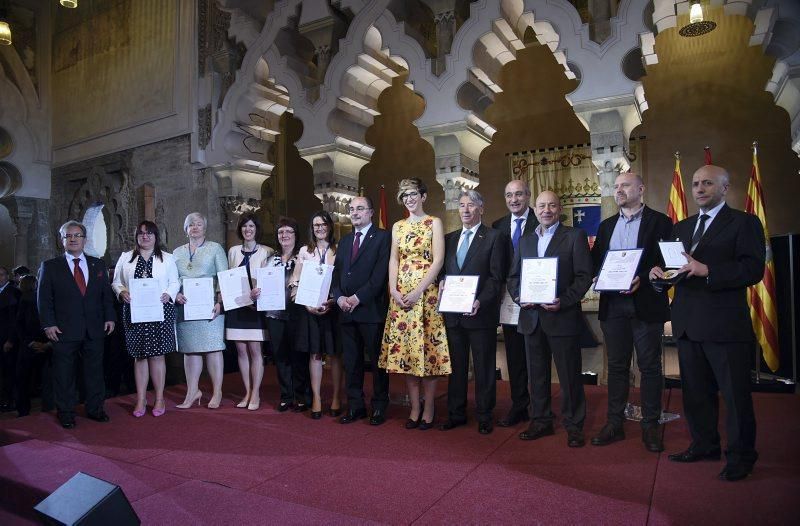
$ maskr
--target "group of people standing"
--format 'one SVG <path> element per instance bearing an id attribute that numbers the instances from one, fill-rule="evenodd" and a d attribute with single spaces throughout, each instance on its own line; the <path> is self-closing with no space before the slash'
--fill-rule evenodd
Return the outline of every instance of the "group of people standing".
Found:
<path id="1" fill-rule="evenodd" d="M 551 399 L 551 360 L 560 382 L 561 418 L 569 447 L 583 447 L 586 403 L 581 376 L 581 301 L 599 272 L 607 250 L 644 249 L 640 265 L 629 291 L 601 293 L 599 316 L 608 354 L 608 421 L 590 442 L 599 447 L 624 439 L 624 409 L 628 398 L 630 358 L 635 350 L 642 375 L 642 440 L 648 451 L 664 450 L 660 423 L 662 386 L 661 343 L 663 324 L 671 318 L 679 350 L 686 414 L 692 436 L 690 448 L 669 458 L 681 463 L 720 458 L 716 385 L 728 406 L 728 463 L 719 477 L 736 481 L 749 475 L 755 462 L 755 423 L 749 391 L 747 357 L 753 341 L 744 294 L 746 287 L 761 280 L 764 262 L 764 237 L 758 219 L 729 208 L 723 200 L 730 182 L 724 169 L 708 165 L 695 172 L 691 190 L 701 213 L 675 225 L 663 214 L 643 205 L 644 184 L 637 174 L 620 174 L 613 187 L 620 213 L 603 221 L 592 249 L 583 230 L 563 225 L 561 201 L 552 191 L 541 192 L 530 207 L 531 193 L 525 181 L 508 182 L 503 193 L 509 213 L 489 226 L 483 223 L 484 201 L 474 189 L 461 194 L 458 211 L 463 227 L 445 235 L 441 220 L 424 212 L 428 189 L 420 178 L 403 179 L 396 197 L 409 213 L 388 232 L 373 224 L 373 205 L 368 197 L 354 197 L 348 205 L 352 231 L 336 242 L 332 217 L 323 210 L 312 215 L 306 244 L 301 244 L 295 219 L 278 219 L 274 250 L 259 243 L 261 225 L 253 214 L 243 214 L 236 228 L 241 242 L 228 250 L 206 238 L 207 220 L 197 212 L 188 215 L 183 226 L 189 241 L 169 254 L 161 246 L 157 225 L 146 220 L 138 224 L 134 249 L 121 255 L 110 283 L 104 263 L 83 253 L 87 233 L 81 224 L 70 220 L 59 230 L 66 254 L 42 263 L 38 293 L 40 325 L 53 350 L 55 401 L 60 423 L 67 428 L 75 426 L 74 362 L 77 352 L 83 357 L 87 417 L 103 422 L 102 339 L 116 328 L 112 293 L 122 302 L 125 342 L 135 362 L 137 401 L 133 416 L 146 414 L 148 381 L 154 385 L 153 416 L 164 415 L 164 354 L 182 352 L 188 388 L 181 409 L 204 401 L 198 385 L 204 361 L 213 385 L 207 408 L 221 406 L 224 340 L 235 341 L 245 392 L 239 407 L 257 411 L 264 370 L 260 344 L 270 338 L 280 390 L 279 411 L 309 412 L 317 420 L 325 413 L 321 389 L 324 361 L 328 363 L 334 391 L 326 412 L 346 425 L 367 418 L 373 426 L 386 422 L 389 374 L 404 374 L 411 406 L 404 428 L 426 430 L 434 427 L 437 381 L 448 376 L 447 415 L 437 426 L 444 432 L 466 424 L 470 354 L 473 365 L 477 428 L 480 435 L 531 420 L 518 438 L 532 441 L 555 433 Z M 257 268 L 269 266 L 284 269 L 286 309 L 259 313 L 253 306 L 224 312 L 218 300 L 209 320 L 184 321 L 182 307 L 193 292 L 182 286 L 182 278 L 216 277 L 217 273 L 240 265 L 247 269 L 253 301 L 263 293 L 256 280 Z M 523 260 L 538 257 L 558 257 L 556 300 L 547 304 L 519 304 Z M 512 400 L 510 411 L 495 423 L 497 327 L 505 294 L 520 306 L 518 322 L 502 324 Z M 164 312 L 164 322 L 131 323 L 129 284 L 136 278 L 157 278 Z M 674 238 L 684 241 L 687 264 L 679 270 L 687 277 L 677 283 L 671 314 L 666 292 L 653 288 L 648 281 L 664 277 L 657 241 Z M 330 298 L 317 307 L 305 307 L 293 301 L 305 265 L 333 266 Z M 470 313 L 440 313 L 437 305 L 449 279 L 478 275 L 477 292 Z M 368 412 L 364 392 L 365 354 L 372 364 L 372 396 Z M 340 393 L 345 385 L 346 409 Z"/>

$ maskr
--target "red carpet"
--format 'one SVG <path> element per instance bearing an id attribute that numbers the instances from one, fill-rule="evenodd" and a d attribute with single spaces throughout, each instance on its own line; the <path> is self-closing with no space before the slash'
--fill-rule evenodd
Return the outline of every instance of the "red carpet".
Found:
<path id="1" fill-rule="evenodd" d="M 438 524 L 442 523 L 643 524 L 782 524 L 795 523 L 793 500 L 800 492 L 800 455 L 794 441 L 800 432 L 800 398 L 792 395 L 755 394 L 760 459 L 751 478 L 730 484 L 716 479 L 723 462 L 680 465 L 643 449 L 637 423 L 626 423 L 627 440 L 605 447 L 567 448 L 564 430 L 558 426 L 556 436 L 525 443 L 515 437 L 524 425 L 511 429 L 496 428 L 490 436 L 478 435 L 476 422 L 449 432 L 404 430 L 407 409 L 393 404 L 386 424 L 375 428 L 364 421 L 344 426 L 328 416 L 315 422 L 306 414 L 277 413 L 271 404 L 255 412 L 234 408 L 241 390 L 238 374 L 226 376 L 224 408 L 212 412 L 204 407 L 181 411 L 172 406 L 182 400 L 183 388 L 170 389 L 167 415 L 159 418 L 130 416 L 134 396 L 110 399 L 105 406 L 113 422 L 103 425 L 79 417 L 75 430 L 62 430 L 52 413 L 0 421 L 0 524 L 24 524 L 36 520 L 31 508 L 79 470 L 120 485 L 144 524 L 325 523 Z M 605 388 L 587 387 L 589 414 L 586 424 L 587 439 L 599 430 L 605 419 Z M 665 439 L 668 452 L 682 450 L 689 442 L 684 420 L 666 425 Z M 507 383 L 498 382 L 498 416 L 509 407 Z M 264 402 L 278 398 L 271 369 L 261 395 Z M 680 390 L 665 395 L 669 410 L 681 412 Z M 392 395 L 403 394 L 403 379 L 393 378 Z M 437 400 L 438 420 L 445 419 L 445 399 Z M 554 407 L 559 407 L 558 386 L 554 385 Z"/>

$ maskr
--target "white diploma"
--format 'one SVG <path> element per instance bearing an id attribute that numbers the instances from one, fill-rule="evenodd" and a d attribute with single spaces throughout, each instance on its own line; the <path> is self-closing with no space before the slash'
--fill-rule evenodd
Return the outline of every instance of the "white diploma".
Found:
<path id="1" fill-rule="evenodd" d="M 256 277 L 257 285 L 261 290 L 260 294 L 257 300 L 257 311 L 272 311 L 285 310 L 286 306 L 285 271 L 283 266 L 275 266 L 257 268 Z"/>
<path id="2" fill-rule="evenodd" d="M 635 276 L 642 255 L 643 249 L 626 249 L 624 250 L 609 250 L 606 254 L 594 287 L 596 291 L 626 291 L 630 290 L 632 282 Z"/>
<path id="3" fill-rule="evenodd" d="M 307 260 L 303 264 L 297 292 L 295 299 L 296 304 L 317 308 L 321 307 L 328 298 L 332 281 L 333 265 L 319 264 L 311 260 Z"/>
<path id="4" fill-rule="evenodd" d="M 658 243 L 662 254 L 666 268 L 680 268 L 689 262 L 683 254 L 686 250 L 682 242 L 680 241 L 661 241 Z"/>
<path id="5" fill-rule="evenodd" d="M 500 308 L 500 323 L 506 325 L 518 325 L 518 323 L 520 308 L 513 300 L 507 289 L 504 288 L 504 293 Z"/>
<path id="6" fill-rule="evenodd" d="M 235 267 L 235 268 L 217 273 L 224 310 L 229 311 L 253 304 L 250 294 L 251 289 L 246 266 Z"/>
<path id="7" fill-rule="evenodd" d="M 213 278 L 208 277 L 206 278 L 183 278 L 183 294 L 186 298 L 186 302 L 183 306 L 183 319 L 187 321 L 196 320 L 209 320 L 213 317 L 214 303 L 214 282 Z"/>
<path id="8" fill-rule="evenodd" d="M 164 322 L 164 316 L 163 305 L 160 298 L 163 292 L 157 279 L 153 278 L 145 278 L 143 279 L 134 279 L 130 280 L 129 288 L 130 296 L 130 311 L 132 323 L 153 322 Z"/>
<path id="9" fill-rule="evenodd" d="M 556 291 L 558 268 L 558 257 L 543 257 L 539 258 L 523 258 L 522 261 L 520 283 L 520 304 L 526 303 L 541 304 L 553 304 L 556 298 Z"/>
<path id="10" fill-rule="evenodd" d="M 479 280 L 479 276 L 475 275 L 446 275 L 438 308 L 439 312 L 460 313 L 472 313 Z"/>

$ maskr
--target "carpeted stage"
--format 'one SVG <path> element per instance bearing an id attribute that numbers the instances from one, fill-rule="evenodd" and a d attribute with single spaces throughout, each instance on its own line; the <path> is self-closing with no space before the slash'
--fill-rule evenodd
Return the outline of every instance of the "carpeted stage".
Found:
<path id="1" fill-rule="evenodd" d="M 556 435 L 533 442 L 519 441 L 516 435 L 526 424 L 509 429 L 498 428 L 489 436 L 478 435 L 476 422 L 449 432 L 404 430 L 407 409 L 393 404 L 386 424 L 374 428 L 365 420 L 345 426 L 329 416 L 313 422 L 308 414 L 278 413 L 270 403 L 255 412 L 234 408 L 241 385 L 237 374 L 226 376 L 224 407 L 215 411 L 197 407 L 183 412 L 172 407 L 183 398 L 183 386 L 168 390 L 168 412 L 162 417 L 132 418 L 134 395 L 112 399 L 105 406 L 113 422 L 104 425 L 79 417 L 75 430 L 62 430 L 53 414 L 36 414 L 25 418 L 0 420 L 0 524 L 25 524 L 36 520 L 31 507 L 79 471 L 119 484 L 144 524 L 418 523 L 669 524 L 796 524 L 800 477 L 800 398 L 794 395 L 754 394 L 759 428 L 760 460 L 752 477 L 734 484 L 717 480 L 722 461 L 680 465 L 668 461 L 665 454 L 683 449 L 689 442 L 683 419 L 665 426 L 666 453 L 647 453 L 641 445 L 638 423 L 626 423 L 627 440 L 605 447 L 567 448 L 564 429 L 558 426 Z M 586 424 L 587 441 L 604 423 L 605 387 L 587 387 L 589 413 Z M 681 412 L 680 390 L 665 391 L 666 410 Z M 509 407 L 507 382 L 498 382 L 498 416 Z M 276 400 L 274 380 L 268 368 L 262 400 Z M 403 379 L 393 378 L 392 394 L 403 394 Z M 438 422 L 445 418 L 445 398 L 437 399 Z M 558 385 L 553 385 L 555 409 L 559 405 Z"/>

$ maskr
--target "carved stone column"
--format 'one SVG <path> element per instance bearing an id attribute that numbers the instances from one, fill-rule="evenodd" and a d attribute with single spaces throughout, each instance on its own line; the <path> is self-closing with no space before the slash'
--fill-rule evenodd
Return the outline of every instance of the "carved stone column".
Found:
<path id="1" fill-rule="evenodd" d="M 225 228 L 225 246 L 229 247 L 239 242 L 236 232 L 236 226 L 240 215 L 246 212 L 254 212 L 261 208 L 261 187 L 265 180 L 269 177 L 270 173 L 259 170 L 247 170 L 230 166 L 214 168 L 214 173 L 218 181 L 219 200 L 223 213 L 223 220 Z"/>
<path id="2" fill-rule="evenodd" d="M 34 203 L 38 200 L 34 198 L 13 196 L 4 199 L 0 202 L 9 210 L 9 215 L 14 224 L 16 229 L 14 247 L 14 266 L 23 265 L 27 266 L 33 270 L 39 265 L 32 265 L 28 256 L 28 246 L 31 236 L 30 228 L 36 207 Z"/>

